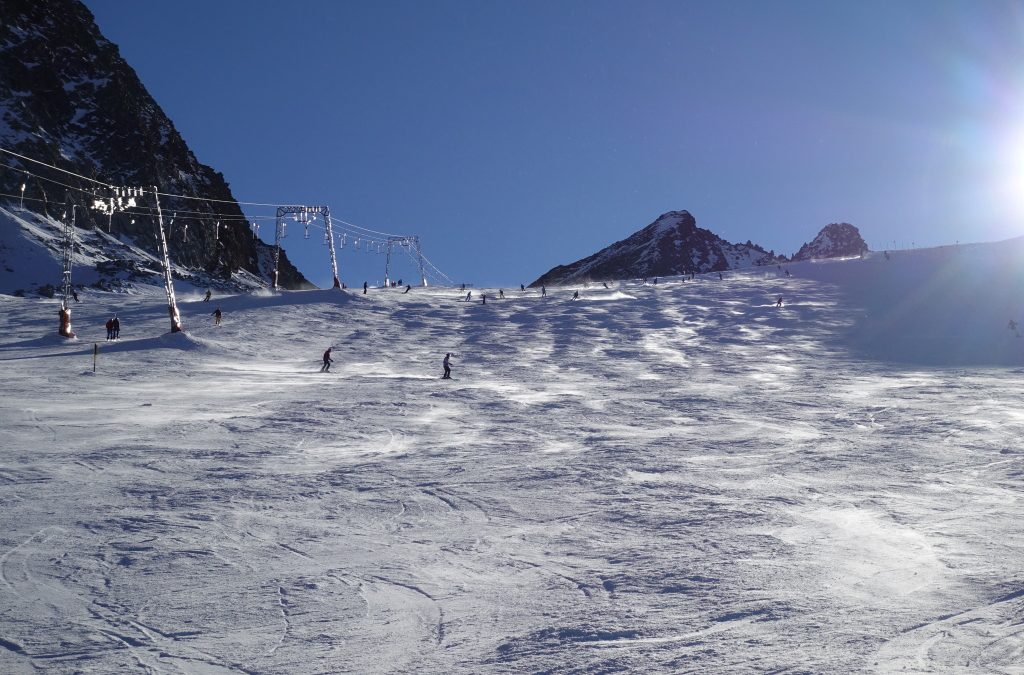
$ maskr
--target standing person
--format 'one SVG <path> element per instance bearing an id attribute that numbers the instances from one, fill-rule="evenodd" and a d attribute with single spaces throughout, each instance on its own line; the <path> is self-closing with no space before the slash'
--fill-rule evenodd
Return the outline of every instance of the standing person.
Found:
<path id="1" fill-rule="evenodd" d="M 499 289 L 499 299 L 504 299 L 504 296 L 503 289 Z"/>
<path id="2" fill-rule="evenodd" d="M 214 320 L 214 325 L 217 326 L 221 325 L 222 312 L 219 307 L 213 312 Z"/>
<path id="3" fill-rule="evenodd" d="M 482 304 L 486 305 L 486 294 L 482 294 L 481 296 L 482 300 Z"/>
<path id="4" fill-rule="evenodd" d="M 106 340 L 111 340 L 113 336 L 113 317 L 107 320 L 105 325 L 107 332 Z"/>
<path id="5" fill-rule="evenodd" d="M 466 302 L 469 302 L 471 298 L 472 294 L 472 291 L 468 291 L 466 296 L 465 299 Z"/>
<path id="6" fill-rule="evenodd" d="M 542 287 L 542 297 L 546 297 L 546 288 L 543 284 Z"/>
<path id="7" fill-rule="evenodd" d="M 723 276 L 721 272 L 719 272 L 718 275 L 720 280 L 723 280 Z"/>
<path id="8" fill-rule="evenodd" d="M 465 283 L 462 283 L 461 286 L 461 291 L 465 291 Z"/>
<path id="9" fill-rule="evenodd" d="M 333 347 L 329 347 L 323 354 L 323 364 L 320 372 L 329 372 L 330 365 L 333 363 L 333 359 L 331 358 L 331 354 Z"/>
<path id="10" fill-rule="evenodd" d="M 363 288 L 363 294 L 367 294 L 368 284 L 368 282 L 364 281 Z"/>
<path id="11" fill-rule="evenodd" d="M 119 320 L 115 314 L 112 320 L 112 339 L 116 340 L 120 338 L 119 337 L 120 324 Z"/>
<path id="12" fill-rule="evenodd" d="M 442 379 L 451 379 L 450 373 L 451 373 L 450 365 L 450 361 L 451 353 L 447 353 L 443 360 L 443 364 L 444 374 L 442 375 Z"/>
<path id="13" fill-rule="evenodd" d="M 212 294 L 210 289 L 207 289 L 205 293 L 204 300 L 202 301 L 207 302 L 210 300 Z"/>
<path id="14" fill-rule="evenodd" d="M 525 292 L 525 285 L 523 284 L 521 284 L 521 291 L 524 292 Z"/>
<path id="15" fill-rule="evenodd" d="M 783 305 L 783 296 L 779 296 L 776 303 L 776 307 L 782 307 Z"/>

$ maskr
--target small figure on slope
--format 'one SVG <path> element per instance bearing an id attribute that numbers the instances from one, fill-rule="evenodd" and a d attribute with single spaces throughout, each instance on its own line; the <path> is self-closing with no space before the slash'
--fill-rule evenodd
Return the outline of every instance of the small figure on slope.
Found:
<path id="1" fill-rule="evenodd" d="M 115 314 L 112 320 L 112 339 L 116 340 L 119 339 L 120 323 L 118 318 Z"/>
<path id="2" fill-rule="evenodd" d="M 403 294 L 406 294 L 410 292 L 411 290 L 411 285 L 406 285 L 405 292 L 404 290 Z"/>
<path id="3" fill-rule="evenodd" d="M 368 284 L 368 282 L 364 281 L 363 288 L 363 294 L 367 294 Z"/>
<path id="4" fill-rule="evenodd" d="M 331 354 L 333 347 L 329 347 L 323 354 L 323 364 L 320 372 L 329 372 L 330 366 L 333 362 L 333 359 L 331 358 Z"/>
<path id="5" fill-rule="evenodd" d="M 451 353 L 447 353 L 443 360 L 443 368 L 444 372 L 441 379 L 451 379 L 451 375 L 450 362 Z"/>
<path id="6" fill-rule="evenodd" d="M 471 299 L 472 295 L 472 291 L 468 291 L 466 296 L 465 299 L 466 302 L 469 302 Z"/>
<path id="7" fill-rule="evenodd" d="M 218 327 L 221 323 L 222 316 L 222 312 L 219 307 L 213 312 L 214 320 L 214 325 Z"/>
<path id="8" fill-rule="evenodd" d="M 72 296 L 74 300 L 77 304 L 80 300 L 76 290 L 72 289 Z"/>
<path id="9" fill-rule="evenodd" d="M 546 288 L 543 284 L 541 290 L 542 297 L 546 297 Z"/>
<path id="10" fill-rule="evenodd" d="M 776 307 L 782 307 L 783 305 L 783 296 L 779 296 L 776 303 Z"/>
<path id="11" fill-rule="evenodd" d="M 499 289 L 499 299 L 504 299 L 504 296 L 503 289 Z"/>
<path id="12" fill-rule="evenodd" d="M 210 289 L 207 289 L 203 300 L 204 302 L 208 302 L 210 299 L 212 294 Z"/>
<path id="13" fill-rule="evenodd" d="M 579 299 L 579 295 L 578 290 L 576 292 L 575 290 L 571 299 L 573 301 L 577 300 Z"/>

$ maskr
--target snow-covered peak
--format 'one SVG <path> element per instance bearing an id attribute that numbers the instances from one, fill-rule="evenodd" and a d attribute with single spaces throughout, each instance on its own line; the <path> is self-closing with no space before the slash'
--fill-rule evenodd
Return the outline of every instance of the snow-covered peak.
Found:
<path id="1" fill-rule="evenodd" d="M 867 251 L 868 247 L 855 226 L 847 223 L 834 223 L 828 225 L 821 230 L 812 242 L 804 244 L 798 252 L 794 255 L 793 260 L 803 260 L 857 256 Z"/>
<path id="2" fill-rule="evenodd" d="M 567 265 L 555 267 L 535 281 L 531 286 L 571 283 L 576 281 L 607 280 L 677 275 L 747 268 L 759 265 L 775 264 L 784 260 L 749 241 L 744 244 L 729 243 L 708 230 L 697 227 L 696 220 L 687 210 L 665 212 L 653 222 L 627 238 L 617 242 L 588 257 Z"/>

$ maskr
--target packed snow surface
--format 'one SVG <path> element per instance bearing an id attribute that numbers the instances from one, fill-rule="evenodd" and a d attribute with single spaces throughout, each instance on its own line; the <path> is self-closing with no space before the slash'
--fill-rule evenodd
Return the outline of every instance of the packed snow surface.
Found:
<path id="1" fill-rule="evenodd" d="M 84 289 L 73 311 L 74 342 L 57 339 L 57 301 L 0 295 L 0 671 L 5 673 L 648 672 L 1020 672 L 1024 658 L 1024 520 L 1021 507 L 1024 449 L 1024 342 L 1007 323 L 1022 320 L 1021 242 L 791 265 L 695 279 L 550 289 L 548 294 L 488 291 L 488 304 L 464 302 L 458 289 L 331 291 L 201 297 L 193 291 L 179 296 L 186 333 L 170 335 L 166 306 L 159 291 L 120 295 Z M 107 343 L 103 322 L 118 313 L 121 340 Z M 453 381 L 439 379 L 444 353 L 452 351 Z M 320 355 L 334 344 L 331 372 L 320 374 Z M 212 326 L 216 307 L 224 311 L 223 326 Z"/>

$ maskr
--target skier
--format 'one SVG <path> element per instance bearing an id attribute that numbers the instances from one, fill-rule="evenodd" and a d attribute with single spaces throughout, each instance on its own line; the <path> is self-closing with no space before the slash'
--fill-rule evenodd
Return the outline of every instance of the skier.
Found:
<path id="1" fill-rule="evenodd" d="M 105 325 L 107 332 L 106 340 L 108 341 L 112 339 L 113 333 L 113 318 L 108 319 Z"/>
<path id="2" fill-rule="evenodd" d="M 653 282 L 654 285 L 657 285 L 658 283 L 658 277 L 654 277 Z"/>
<path id="3" fill-rule="evenodd" d="M 411 291 L 411 285 L 406 285 L 405 292 L 404 290 L 403 294 L 406 294 Z"/>
<path id="4" fill-rule="evenodd" d="M 779 296 L 776 303 L 776 307 L 782 307 L 783 305 L 783 296 Z"/>
<path id="5" fill-rule="evenodd" d="M 214 325 L 217 326 L 221 325 L 222 312 L 219 307 L 212 313 L 215 320 Z"/>
<path id="6" fill-rule="evenodd" d="M 574 291 L 571 301 L 572 300 L 574 301 L 579 299 L 579 295 L 578 291 Z"/>
<path id="7" fill-rule="evenodd" d="M 80 300 L 76 290 L 72 289 L 72 296 L 74 300 L 77 304 Z"/>
<path id="8" fill-rule="evenodd" d="M 112 339 L 116 340 L 119 339 L 120 322 L 115 314 L 112 320 Z"/>
<path id="9" fill-rule="evenodd" d="M 486 294 L 483 294 L 481 295 L 482 299 L 482 304 L 485 305 L 486 303 Z"/>
<path id="10" fill-rule="evenodd" d="M 607 282 L 603 282 L 603 286 L 605 289 L 609 289 Z"/>
<path id="11" fill-rule="evenodd" d="M 444 373 L 441 379 L 451 379 L 450 372 L 451 374 L 450 365 L 450 361 L 451 353 L 447 353 L 443 360 L 443 365 Z"/>
<path id="12" fill-rule="evenodd" d="M 720 280 L 723 280 L 723 276 L 721 272 L 719 272 L 718 275 Z"/>
<path id="13" fill-rule="evenodd" d="M 503 289 L 499 289 L 499 299 L 504 299 L 504 296 Z"/>
<path id="14" fill-rule="evenodd" d="M 363 294 L 367 294 L 368 284 L 368 282 L 364 281 L 363 288 Z"/>
<path id="15" fill-rule="evenodd" d="M 323 364 L 320 372 L 329 372 L 330 365 L 333 363 L 333 359 L 331 358 L 331 354 L 333 347 L 329 347 L 323 354 Z"/>
<path id="16" fill-rule="evenodd" d="M 466 296 L 465 299 L 466 302 L 469 302 L 471 298 L 472 294 L 472 291 L 468 291 Z"/>
<path id="17" fill-rule="evenodd" d="M 202 301 L 207 302 L 210 300 L 212 294 L 210 289 L 207 289 L 205 293 L 204 300 Z"/>
<path id="18" fill-rule="evenodd" d="M 525 292 L 525 285 L 523 284 L 521 284 L 521 292 Z"/>
<path id="19" fill-rule="evenodd" d="M 546 287 L 542 285 L 542 297 L 546 297 Z"/>

